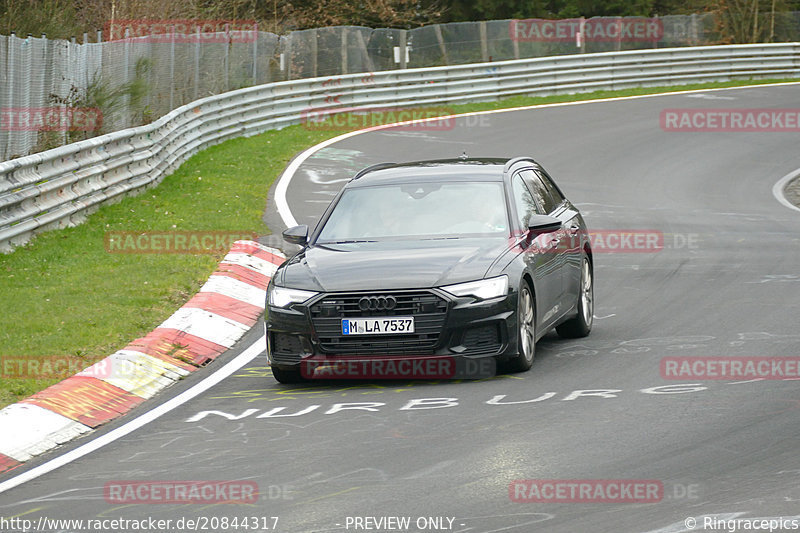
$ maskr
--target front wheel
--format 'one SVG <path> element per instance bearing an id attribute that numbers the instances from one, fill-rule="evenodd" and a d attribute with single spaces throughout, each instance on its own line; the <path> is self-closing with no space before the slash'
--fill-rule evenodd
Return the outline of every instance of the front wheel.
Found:
<path id="1" fill-rule="evenodd" d="M 533 294 L 528 283 L 523 281 L 519 292 L 517 317 L 518 325 L 518 354 L 507 363 L 506 368 L 509 372 L 523 372 L 531 369 L 535 354 L 536 331 L 535 316 L 535 310 Z"/>
<path id="2" fill-rule="evenodd" d="M 577 305 L 577 316 L 561 324 L 556 328 L 557 332 L 561 337 L 568 338 L 577 338 L 587 336 L 591 330 L 593 321 L 593 271 L 591 263 L 587 255 L 584 253 L 582 258 L 580 287 Z"/>

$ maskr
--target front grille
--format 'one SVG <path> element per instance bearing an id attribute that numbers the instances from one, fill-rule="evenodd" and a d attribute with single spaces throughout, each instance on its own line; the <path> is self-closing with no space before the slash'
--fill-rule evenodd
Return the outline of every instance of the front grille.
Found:
<path id="1" fill-rule="evenodd" d="M 386 292 L 366 294 L 362 293 L 336 294 L 326 296 L 310 307 L 311 319 L 322 350 L 334 354 L 372 354 L 377 355 L 408 354 L 425 355 L 433 353 L 438 342 L 446 318 L 448 302 L 430 291 L 386 291 Z M 359 318 L 373 316 L 414 316 L 415 333 L 396 335 L 369 335 L 345 336 L 341 334 L 341 318 Z M 392 295 L 396 300 L 396 306 L 391 310 L 360 310 L 359 301 L 363 296 L 387 296 Z"/>

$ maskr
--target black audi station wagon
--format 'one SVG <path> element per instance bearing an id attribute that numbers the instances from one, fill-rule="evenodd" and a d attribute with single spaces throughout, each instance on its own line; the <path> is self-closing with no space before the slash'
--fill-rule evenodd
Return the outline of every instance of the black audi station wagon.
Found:
<path id="1" fill-rule="evenodd" d="M 284 240 L 303 247 L 278 268 L 267 289 L 267 357 L 275 379 L 288 384 L 314 376 L 310 369 L 319 370 L 341 362 L 416 362 L 414 378 L 420 369 L 444 367 L 419 364 L 426 361 L 492 361 L 503 371 L 527 371 L 533 363 L 536 342 L 553 327 L 563 337 L 588 336 L 593 322 L 593 260 L 586 226 L 578 209 L 571 204 L 541 165 L 528 156 L 509 159 L 459 159 L 376 165 L 358 172 L 335 197 L 312 232 L 307 226 L 295 226 L 283 232 Z"/>

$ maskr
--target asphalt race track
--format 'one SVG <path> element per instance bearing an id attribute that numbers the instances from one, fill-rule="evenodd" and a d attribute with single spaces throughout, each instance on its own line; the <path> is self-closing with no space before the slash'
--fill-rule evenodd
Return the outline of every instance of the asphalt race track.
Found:
<path id="1" fill-rule="evenodd" d="M 583 532 L 599 533 L 713 531 L 702 518 L 800 518 L 800 389 L 797 379 L 735 380 L 665 379 L 660 369 L 664 357 L 798 357 L 800 348 L 800 213 L 781 205 L 772 194 L 773 183 L 800 167 L 800 136 L 795 132 L 667 132 L 659 126 L 663 109 L 704 108 L 791 109 L 800 101 L 800 85 L 783 85 L 561 106 L 461 118 L 449 127 L 381 130 L 354 136 L 325 148 L 302 163 L 288 188 L 287 200 L 298 222 L 313 224 L 332 196 L 355 171 L 371 163 L 449 157 L 534 155 L 546 168 L 596 231 L 650 231 L 661 236 L 662 247 L 616 253 L 595 252 L 595 327 L 587 339 L 563 340 L 551 334 L 540 342 L 531 372 L 472 382 L 347 382 L 290 386 L 274 383 L 261 355 L 227 379 L 147 425 L 75 461 L 0 494 L 0 517 L 67 519 L 173 519 L 170 531 L 187 531 L 175 524 L 182 517 L 280 517 L 247 530 L 293 533 L 332 531 Z M 105 484 L 129 481 L 243 480 L 257 482 L 262 496 L 256 504 L 116 504 L 103 497 Z M 663 487 L 656 501 L 539 503 L 511 501 L 509 487 L 516 480 L 651 480 Z M 103 435 L 204 379 L 264 335 L 260 324 L 231 353 L 121 420 L 1 477 L 1 483 Z M 409 517 L 409 529 L 387 528 L 355 517 Z M 82 531 L 74 526 L 49 530 Z"/>

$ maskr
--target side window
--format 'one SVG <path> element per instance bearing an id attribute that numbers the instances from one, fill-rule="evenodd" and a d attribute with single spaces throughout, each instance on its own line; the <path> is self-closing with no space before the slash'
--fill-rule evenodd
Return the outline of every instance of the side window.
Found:
<path id="1" fill-rule="evenodd" d="M 523 170 L 519 174 L 526 179 L 523 180 L 530 186 L 537 205 L 539 206 L 538 214 L 547 214 L 552 211 L 551 206 L 552 200 L 547 193 L 546 189 L 542 185 L 538 177 L 533 170 Z"/>
<path id="2" fill-rule="evenodd" d="M 538 172 L 537 170 L 536 175 L 535 183 L 540 183 L 545 191 L 545 196 L 549 198 L 546 209 L 549 214 L 554 210 L 564 201 L 564 197 L 560 193 L 553 183 L 550 177 L 544 172 Z"/>
<path id="3" fill-rule="evenodd" d="M 531 215 L 540 214 L 540 210 L 531 192 L 519 173 L 513 177 L 512 182 L 513 193 L 518 220 L 522 229 L 526 229 Z"/>

